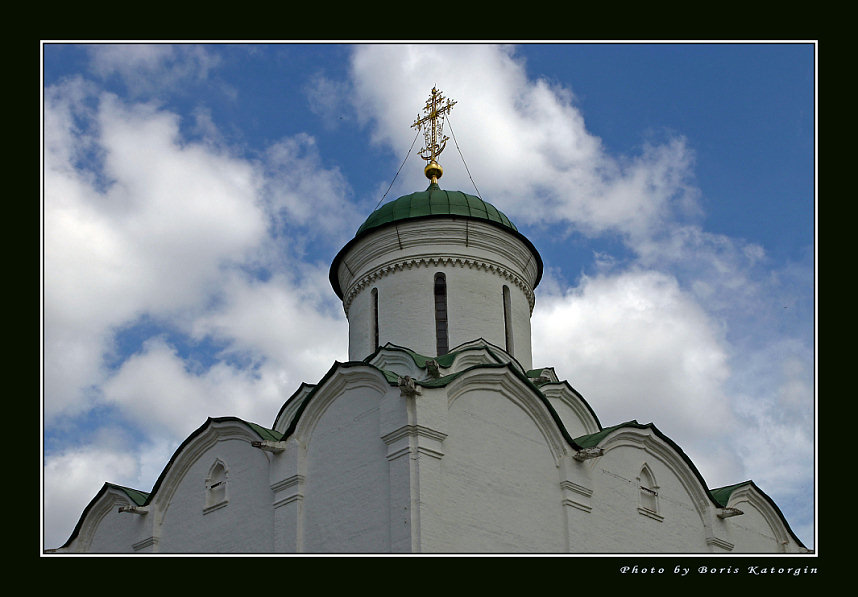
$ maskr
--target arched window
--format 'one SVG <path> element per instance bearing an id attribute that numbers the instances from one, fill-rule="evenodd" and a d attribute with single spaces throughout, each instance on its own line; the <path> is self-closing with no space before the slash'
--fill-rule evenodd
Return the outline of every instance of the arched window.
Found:
<path id="1" fill-rule="evenodd" d="M 658 489 L 654 476 L 648 466 L 644 464 L 638 477 L 640 493 L 640 499 L 638 509 L 640 513 L 660 521 L 663 517 L 659 514 Z"/>
<path id="2" fill-rule="evenodd" d="M 226 505 L 228 500 L 227 489 L 227 482 L 228 478 L 226 465 L 221 460 L 217 460 L 210 469 L 209 474 L 205 481 L 206 495 L 204 513 L 214 510 Z"/>
<path id="3" fill-rule="evenodd" d="M 371 292 L 372 308 L 372 328 L 373 350 L 377 350 L 379 346 L 379 324 L 378 301 L 378 288 L 373 288 Z"/>
<path id="4" fill-rule="evenodd" d="M 435 274 L 434 281 L 435 321 L 436 327 L 436 342 L 437 356 L 441 356 L 445 354 L 449 351 L 447 304 L 447 298 L 446 279 L 444 274 L 439 272 Z"/>
<path id="5" fill-rule="evenodd" d="M 502 295 L 503 305 L 504 323 L 506 350 L 509 354 L 514 356 L 511 307 L 510 292 L 508 286 L 504 285 Z"/>

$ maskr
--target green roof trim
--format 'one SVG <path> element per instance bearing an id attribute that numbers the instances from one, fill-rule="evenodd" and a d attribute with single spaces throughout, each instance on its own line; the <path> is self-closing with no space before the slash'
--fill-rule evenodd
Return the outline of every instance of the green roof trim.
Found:
<path id="1" fill-rule="evenodd" d="M 752 481 L 746 481 L 740 483 L 710 490 L 710 492 L 717 502 L 723 507 L 725 507 L 729 501 L 729 498 L 736 489 L 753 484 Z"/>
<path id="2" fill-rule="evenodd" d="M 457 216 L 488 221 L 505 227 L 517 232 L 517 228 L 509 218 L 495 207 L 478 197 L 458 191 L 449 191 L 441 189 L 437 183 L 432 183 L 426 190 L 405 195 L 383 205 L 374 211 L 357 230 L 356 237 L 371 230 L 394 222 L 431 216 Z"/>
<path id="3" fill-rule="evenodd" d="M 624 427 L 631 427 L 640 429 L 649 427 L 652 425 L 645 425 L 638 423 L 636 419 L 616 425 L 603 428 L 598 432 L 581 436 L 575 439 L 576 443 L 577 443 L 584 448 L 594 447 L 600 443 L 602 439 L 615 430 Z"/>
<path id="4" fill-rule="evenodd" d="M 483 340 L 481 344 L 469 344 L 440 357 L 429 357 L 390 343 L 376 350 L 372 355 L 361 361 L 335 362 L 319 382 L 303 397 L 300 405 L 296 408 L 288 427 L 283 434 L 284 439 L 290 437 L 295 430 L 298 422 L 307 406 L 316 394 L 335 373 L 338 369 L 362 366 L 370 367 L 380 373 L 391 386 L 397 386 L 401 377 L 397 373 L 386 370 L 369 363 L 381 350 L 399 350 L 408 354 L 419 368 L 426 368 L 427 361 L 434 360 L 442 367 L 449 367 L 457 355 L 470 350 L 485 350 L 496 357 L 491 344 Z M 580 450 L 581 446 L 570 436 L 558 414 L 548 399 L 531 380 L 511 363 L 498 358 L 498 362 L 477 364 L 456 373 L 442 376 L 436 379 L 414 380 L 417 385 L 428 388 L 436 388 L 443 387 L 464 374 L 477 369 L 507 369 L 526 386 L 530 388 L 547 409 L 560 430 L 561 434 L 573 449 Z M 280 412 L 285 408 L 284 404 Z"/>
<path id="5" fill-rule="evenodd" d="M 269 429 L 261 426 L 255 423 L 243 421 L 246 425 L 255 431 L 262 439 L 272 441 L 279 441 L 283 436 L 283 434 L 275 430 Z"/>
<path id="6" fill-rule="evenodd" d="M 480 344 L 469 344 L 451 351 L 441 356 L 434 357 L 422 355 L 408 348 L 389 343 L 384 346 L 380 347 L 372 354 L 365 358 L 362 362 L 368 364 L 377 354 L 383 350 L 395 350 L 403 352 L 410 356 L 416 366 L 422 369 L 426 369 L 428 362 L 434 360 L 440 367 L 449 368 L 453 363 L 456 357 L 464 352 L 474 350 L 485 350 L 500 363 L 504 361 L 492 350 L 490 343 L 480 339 Z"/>
<path id="7" fill-rule="evenodd" d="M 136 505 L 141 506 L 145 504 L 151 494 L 131 488 L 112 484 L 107 484 L 114 488 L 123 491 Z"/>

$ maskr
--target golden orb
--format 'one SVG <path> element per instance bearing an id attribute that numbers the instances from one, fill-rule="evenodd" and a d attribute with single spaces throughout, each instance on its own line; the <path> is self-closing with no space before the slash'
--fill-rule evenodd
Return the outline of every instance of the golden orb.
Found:
<path id="1" fill-rule="evenodd" d="M 428 163 L 424 169 L 424 172 L 427 178 L 434 181 L 440 178 L 443 174 L 443 170 L 441 166 L 436 161 L 432 160 L 432 161 Z"/>

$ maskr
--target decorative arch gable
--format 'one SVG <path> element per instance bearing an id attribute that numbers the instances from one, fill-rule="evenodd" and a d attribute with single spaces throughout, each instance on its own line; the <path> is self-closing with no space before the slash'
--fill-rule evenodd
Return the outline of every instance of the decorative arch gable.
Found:
<path id="1" fill-rule="evenodd" d="M 260 439 L 270 441 L 280 439 L 280 434 L 234 417 L 224 417 L 220 418 L 210 418 L 185 440 L 176 451 L 154 486 L 149 502 L 156 505 L 162 516 L 168 508 L 173 495 L 183 480 L 188 470 L 214 446 L 220 441 L 232 439 L 241 439 L 249 444 Z"/>
<path id="2" fill-rule="evenodd" d="M 645 454 L 656 456 L 676 475 L 691 498 L 703 524 L 706 544 L 732 550 L 734 546 L 716 534 L 721 533 L 719 524 L 714 523 L 718 519 L 729 519 L 733 515 L 741 512 L 743 506 L 752 508 L 759 512 L 784 550 L 808 551 L 792 531 L 776 504 L 751 481 L 711 490 L 707 486 L 701 474 L 685 453 L 674 442 L 651 423 L 644 425 L 634 420 L 604 429 L 596 433 L 577 437 L 575 441 L 585 449 L 599 449 L 601 454 L 607 454 L 612 450 L 622 446 L 634 446 L 644 452 L 638 481 L 646 481 L 647 475 L 643 472 L 648 470 L 657 491 L 658 482 Z"/>
<path id="3" fill-rule="evenodd" d="M 85 509 L 69 539 L 60 549 L 68 548 L 76 539 L 82 546 L 90 541 L 100 523 L 115 505 L 140 514 L 152 512 L 149 523 L 153 525 L 159 524 L 174 493 L 188 469 L 209 448 L 219 440 L 239 438 L 244 439 L 251 443 L 255 441 L 275 441 L 280 439 L 280 434 L 257 425 L 234 417 L 210 418 L 187 438 L 174 453 L 159 477 L 150 493 L 143 492 L 108 483 L 104 485 Z M 83 532 L 85 537 L 81 538 Z"/>
<path id="4" fill-rule="evenodd" d="M 752 509 L 756 511 L 765 522 L 780 547 L 784 550 L 792 542 L 801 550 L 807 549 L 795 535 L 777 505 L 752 481 L 747 481 L 730 487 L 712 491 L 720 497 L 728 493 L 727 499 L 722 502 L 727 511 L 737 510 L 741 512 L 747 512 Z"/>
<path id="5" fill-rule="evenodd" d="M 301 407 L 304 400 L 315 388 L 317 384 L 312 384 L 302 383 L 298 389 L 287 400 L 283 405 L 275 418 L 272 429 L 282 434 L 288 429 L 296 413 Z"/>
<path id="6" fill-rule="evenodd" d="M 624 446 L 632 446 L 642 451 L 644 457 L 639 471 L 649 473 L 653 482 L 655 481 L 651 466 L 647 464 L 646 455 L 648 454 L 662 462 L 678 479 L 690 497 L 693 505 L 705 527 L 710 527 L 710 513 L 712 506 L 718 505 L 708 490 L 705 482 L 695 466 L 679 447 L 652 424 L 643 425 L 633 421 L 605 429 L 593 435 L 580 437 L 575 440 L 585 447 L 598 446 L 602 448 L 605 454 L 614 449 Z"/>
<path id="7" fill-rule="evenodd" d="M 595 413 L 583 397 L 566 381 L 560 382 L 549 382 L 538 386 L 541 392 L 548 398 L 563 421 L 566 428 L 577 435 L 582 433 L 587 434 L 596 433 L 602 428 Z"/>
<path id="8" fill-rule="evenodd" d="M 309 392 L 295 411 L 289 426 L 283 432 L 284 439 L 293 437 L 304 444 L 312 434 L 314 428 L 329 406 L 349 390 L 365 388 L 381 397 L 390 390 L 394 380 L 390 379 L 380 370 L 372 366 L 361 363 L 335 363 L 323 380 Z"/>
<path id="9" fill-rule="evenodd" d="M 390 343 L 385 344 L 368 357 L 363 362 L 381 369 L 394 371 L 401 376 L 407 375 L 415 379 L 429 380 L 458 373 L 475 366 L 489 364 L 493 365 L 512 364 L 523 374 L 523 369 L 517 361 L 502 349 L 482 338 L 478 338 L 452 348 L 444 355 L 431 357 L 419 354 L 407 348 Z"/>
<path id="10" fill-rule="evenodd" d="M 471 391 L 488 390 L 514 403 L 529 416 L 541 433 L 555 461 L 555 465 L 559 466 L 561 459 L 567 454 L 569 446 L 577 451 L 578 446 L 567 432 L 559 416 L 547 399 L 510 366 L 510 364 L 499 366 L 484 365 L 467 370 L 456 377 L 447 386 L 448 409 L 461 397 Z"/>
<path id="11" fill-rule="evenodd" d="M 119 508 L 138 508 L 143 506 L 148 495 L 139 491 L 109 483 L 104 483 L 102 487 L 86 507 L 83 512 L 68 540 L 58 550 L 65 550 L 70 548 L 77 552 L 84 552 L 89 551 L 95 536 L 101 524 L 109 515 L 117 513 Z"/>
<path id="12" fill-rule="evenodd" d="M 381 348 L 366 361 L 377 369 L 394 371 L 403 376 L 407 375 L 412 378 L 416 379 L 425 376 L 426 364 L 418 364 L 416 354 L 389 344 Z"/>

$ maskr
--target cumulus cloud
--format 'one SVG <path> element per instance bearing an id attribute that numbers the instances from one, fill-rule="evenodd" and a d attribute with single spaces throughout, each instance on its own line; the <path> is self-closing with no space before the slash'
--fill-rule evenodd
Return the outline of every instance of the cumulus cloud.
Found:
<path id="1" fill-rule="evenodd" d="M 435 83 L 451 99 L 468 98 L 454 106 L 446 132 L 451 138 L 440 162 L 446 168 L 441 186 L 475 192 L 469 171 L 482 195 L 519 222 L 558 223 L 592 236 L 610 231 L 634 239 L 648 236 L 674 214 L 698 214 L 696 191 L 691 181 L 694 156 L 683 138 L 674 136 L 661 145 L 644 144 L 638 156 L 610 156 L 597 138 L 586 129 L 583 116 L 575 105 L 573 91 L 541 79 L 529 80 L 524 62 L 516 58 L 513 47 L 471 44 L 467 45 L 408 45 L 358 46 L 353 58 L 354 101 L 366 123 L 372 127 L 374 141 L 394 147 L 397 155 L 404 155 L 412 141 L 405 127 L 418 117 L 413 107 L 421 107 Z M 420 185 L 418 168 L 405 175 L 402 187 Z M 467 169 L 458 155 L 457 146 L 461 149 Z"/>
<path id="2" fill-rule="evenodd" d="M 264 282 L 231 278 L 224 281 L 222 306 L 195 320 L 192 331 L 194 337 L 209 337 L 230 341 L 223 353 L 254 354 L 275 360 L 293 372 L 310 371 L 310 376 L 323 374 L 332 361 L 328 362 L 324 370 L 319 370 L 319 355 L 325 355 L 330 359 L 347 357 L 343 341 L 347 334 L 345 319 L 333 309 L 333 299 L 330 310 L 325 310 L 324 301 L 319 294 L 322 284 L 329 286 L 326 270 L 316 269 L 304 277 L 299 288 L 280 274 Z M 307 337 L 315 337 L 315 342 L 306 342 Z M 325 295 L 334 295 L 329 290 Z"/>
<path id="3" fill-rule="evenodd" d="M 74 359 L 80 356 L 83 375 L 92 378 L 98 368 L 99 347 L 111 329 L 146 313 L 167 317 L 177 311 L 202 304 L 216 286 L 222 269 L 253 249 L 266 228 L 257 200 L 260 182 L 250 165 L 204 146 L 180 143 L 175 116 L 144 105 L 126 105 L 112 95 L 80 96 L 80 85 L 72 85 L 68 95 L 65 86 L 51 88 L 46 95 L 46 138 L 44 224 L 45 278 L 45 349 L 49 412 L 76 399 L 67 392 L 81 389 L 85 382 L 56 377 L 63 369 L 75 374 Z M 76 129 L 82 126 L 101 159 L 95 160 L 74 138 Z M 80 108 L 83 98 L 86 105 L 95 102 L 96 108 Z"/>
<path id="4" fill-rule="evenodd" d="M 160 338 L 153 338 L 144 342 L 142 351 L 126 359 L 116 373 L 102 385 L 106 402 L 115 404 L 146 432 L 180 438 L 188 435 L 209 416 L 244 415 L 255 421 L 254 414 L 259 414 L 254 407 L 258 404 L 270 407 L 279 393 L 273 388 L 251 368 L 237 369 L 221 362 L 201 372 L 189 370 L 184 359 L 178 354 L 176 349 Z"/>
<path id="5" fill-rule="evenodd" d="M 585 396 L 605 426 L 633 419 L 643 423 L 652 422 L 677 441 L 717 437 L 733 418 L 724 395 L 724 384 L 729 373 L 724 339 L 718 327 L 689 295 L 683 292 L 674 277 L 651 270 L 632 270 L 620 274 L 583 278 L 578 287 L 558 296 L 541 296 L 533 315 L 534 361 L 551 365 Z"/>

